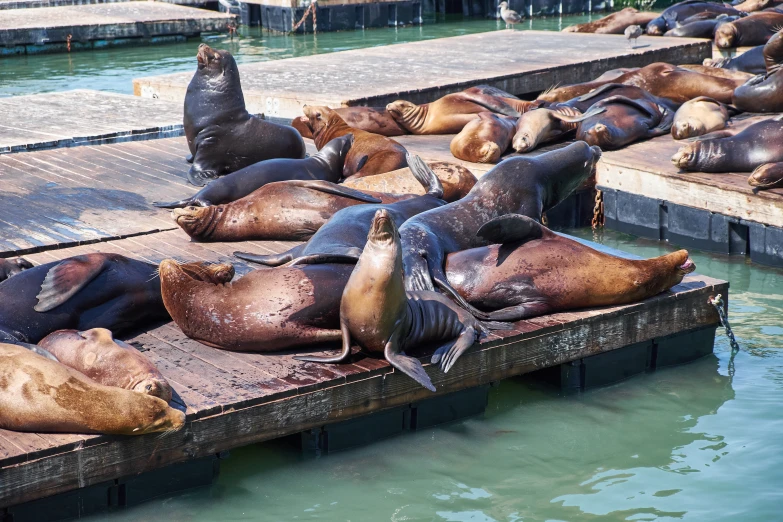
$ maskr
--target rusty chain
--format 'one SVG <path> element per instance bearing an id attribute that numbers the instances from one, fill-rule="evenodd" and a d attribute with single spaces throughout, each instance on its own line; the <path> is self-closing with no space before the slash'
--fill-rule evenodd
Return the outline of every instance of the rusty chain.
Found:
<path id="1" fill-rule="evenodd" d="M 68 34 L 66 38 L 67 50 L 67 52 L 71 53 L 71 46 L 72 34 Z"/>
<path id="2" fill-rule="evenodd" d="M 317 0 L 312 0 L 310 4 L 305 12 L 299 22 L 294 25 L 291 31 L 293 33 L 302 25 L 310 14 L 312 11 L 313 21 L 313 29 L 315 34 L 317 31 L 317 23 L 316 6 Z"/>
<path id="3" fill-rule="evenodd" d="M 596 190 L 595 201 L 595 205 L 593 211 L 593 216 L 591 224 L 593 231 L 597 229 L 604 226 L 605 222 L 603 194 L 601 190 Z"/>

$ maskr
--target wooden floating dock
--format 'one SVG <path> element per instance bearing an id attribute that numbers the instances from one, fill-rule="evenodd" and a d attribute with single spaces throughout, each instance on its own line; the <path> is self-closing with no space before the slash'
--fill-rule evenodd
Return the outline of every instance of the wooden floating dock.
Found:
<path id="1" fill-rule="evenodd" d="M 15 54 L 66 51 L 69 38 L 71 50 L 89 49 L 98 46 L 117 45 L 123 43 L 163 41 L 167 38 L 196 36 L 204 32 L 227 32 L 229 24 L 235 20 L 235 16 L 205 10 L 157 2 L 130 1 L 124 2 L 23 9 L 5 9 L 0 17 L 0 53 L 5 54 Z"/>
<path id="2" fill-rule="evenodd" d="M 415 103 L 432 101 L 446 94 L 482 84 L 495 86 L 517 95 L 539 92 L 557 84 L 577 83 L 590 80 L 610 69 L 641 66 L 660 61 L 678 64 L 701 64 L 704 59 L 713 56 L 709 40 L 655 37 L 644 40 L 645 46 L 630 50 L 624 36 L 534 31 L 501 30 L 492 32 L 279 60 L 239 65 L 247 109 L 274 117 L 291 118 L 302 115 L 302 105 L 351 106 L 383 106 L 397 99 L 406 99 Z M 181 102 L 193 72 L 134 79 L 134 94 L 145 97 L 154 97 Z"/>

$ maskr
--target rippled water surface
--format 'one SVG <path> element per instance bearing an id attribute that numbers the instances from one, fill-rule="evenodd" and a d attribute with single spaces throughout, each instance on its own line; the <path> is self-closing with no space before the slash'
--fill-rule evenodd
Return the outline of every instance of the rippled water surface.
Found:
<path id="1" fill-rule="evenodd" d="M 744 259 L 691 252 L 700 273 L 731 281 L 730 319 L 743 349 L 730 365 L 729 345 L 720 330 L 713 355 L 686 365 L 636 377 L 621 383 L 566 398 L 522 379 L 507 380 L 493 390 L 485 415 L 316 459 L 302 459 L 297 452 L 277 441 L 233 451 L 214 486 L 161 499 L 99 519 L 190 521 L 227 520 L 444 521 L 465 522 L 510 521 L 637 521 L 641 520 L 772 521 L 783 518 L 783 353 L 779 347 L 783 316 L 783 284 L 780 271 L 747 264 Z M 643 256 L 661 255 L 673 248 L 606 231 L 602 243 Z M 570 231 L 582 237 L 591 238 L 590 230 Z"/>

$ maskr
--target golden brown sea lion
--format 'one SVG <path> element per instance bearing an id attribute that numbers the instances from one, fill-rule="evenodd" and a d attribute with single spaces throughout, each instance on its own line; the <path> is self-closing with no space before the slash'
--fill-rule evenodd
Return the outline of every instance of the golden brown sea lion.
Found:
<path id="1" fill-rule="evenodd" d="M 649 22 L 659 17 L 660 13 L 650 12 L 642 12 L 630 7 L 621 10 L 594 21 L 570 26 L 562 30 L 562 32 L 592 33 L 599 34 L 622 34 L 628 26 L 635 25 L 645 28 Z"/>
<path id="2" fill-rule="evenodd" d="M 497 163 L 502 155 L 508 148 L 515 131 L 516 118 L 500 116 L 490 112 L 482 112 L 477 115 L 478 119 L 471 120 L 465 126 L 452 140 L 450 144 L 450 151 L 455 158 L 477 163 Z"/>
<path id="3" fill-rule="evenodd" d="M 166 402 L 157 397 L 120 388 L 101 385 L 75 370 L 16 345 L 0 344 L 0 428 L 18 431 L 93 434 L 141 435 L 148 433 L 178 430 L 185 424 L 185 414 L 168 406 Z"/>
<path id="4" fill-rule="evenodd" d="M 716 29 L 714 41 L 716 46 L 720 49 L 724 49 L 745 46 L 754 46 L 766 44 L 783 24 L 783 13 L 766 11 L 752 14 L 746 17 L 722 25 Z"/>
<path id="5" fill-rule="evenodd" d="M 516 152 L 528 152 L 533 150 L 541 144 L 563 137 L 576 130 L 580 122 L 606 109 L 599 108 L 595 110 L 591 110 L 584 114 L 577 108 L 558 104 L 548 108 L 540 108 L 527 112 L 520 117 L 515 126 L 515 133 L 512 140 L 512 146 Z"/>
<path id="6" fill-rule="evenodd" d="M 750 186 L 754 187 L 754 191 L 765 190 L 783 187 L 783 162 L 775 162 L 762 165 L 756 168 L 748 178 L 748 182 Z"/>
<path id="7" fill-rule="evenodd" d="M 480 228 L 477 234 L 491 245 L 449 254 L 446 263 L 446 273 L 449 281 L 458 293 L 472 305 L 485 312 L 493 320 L 512 321 L 574 309 L 625 304 L 642 300 L 662 292 L 681 282 L 684 276 L 695 269 L 695 265 L 688 257 L 688 252 L 683 250 L 648 260 L 630 260 L 609 255 L 557 234 L 526 216 L 511 214 L 494 219 Z"/>
<path id="8" fill-rule="evenodd" d="M 754 76 L 753 74 L 747 72 L 729 69 L 700 65 L 685 64 L 687 65 L 679 65 L 680 68 L 707 75 L 741 81 L 746 81 Z"/>
<path id="9" fill-rule="evenodd" d="M 99 384 L 127 389 L 158 397 L 168 403 L 172 397 L 172 388 L 155 366 L 138 350 L 120 340 L 114 339 L 111 331 L 101 328 L 96 328 L 85 331 L 69 330 L 61 330 L 51 333 L 37 344 L 56 357 L 59 362 L 85 375 Z"/>
<path id="10" fill-rule="evenodd" d="M 783 4 L 783 2 L 776 0 L 746 0 L 742 2 L 733 6 L 736 10 L 748 13 L 760 11 L 769 8 L 775 7 Z"/>
<path id="11" fill-rule="evenodd" d="M 679 140 L 699 136 L 725 128 L 729 118 L 728 108 L 722 103 L 707 97 L 698 97 L 683 104 L 675 114 L 671 132 L 674 139 Z"/>
<path id="12" fill-rule="evenodd" d="M 384 192 L 398 194 L 414 194 L 421 195 L 425 194 L 425 189 L 412 173 L 410 167 L 387 173 L 346 180 L 341 184 L 362 191 Z M 476 183 L 477 178 L 464 166 L 446 162 L 429 162 L 429 166 L 434 172 L 443 186 L 443 199 L 448 202 L 455 201 L 465 196 Z"/>

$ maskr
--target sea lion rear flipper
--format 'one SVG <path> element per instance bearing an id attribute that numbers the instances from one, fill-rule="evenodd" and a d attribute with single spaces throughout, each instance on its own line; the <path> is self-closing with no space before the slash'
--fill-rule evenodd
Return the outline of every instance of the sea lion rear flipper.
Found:
<path id="1" fill-rule="evenodd" d="M 299 245 L 285 252 L 277 254 L 265 255 L 254 254 L 247 252 L 236 251 L 232 254 L 238 258 L 243 260 L 268 266 L 280 266 L 293 260 L 303 248 L 303 245 Z"/>
<path id="2" fill-rule="evenodd" d="M 540 238 L 544 235 L 544 230 L 542 225 L 534 220 L 526 216 L 518 214 L 508 214 L 493 219 L 483 224 L 475 234 L 480 238 L 493 244 L 499 244 L 515 242 L 527 241 Z"/>
<path id="3" fill-rule="evenodd" d="M 184 208 L 190 206 L 210 206 L 208 205 L 204 205 L 200 202 L 192 198 L 188 198 L 177 201 L 171 202 L 153 202 L 152 205 L 158 208 L 169 209 Z"/>
<path id="4" fill-rule="evenodd" d="M 332 253 L 314 254 L 298 257 L 289 262 L 284 266 L 288 267 L 304 264 L 319 264 L 332 263 L 353 264 L 357 263 L 361 254 L 361 249 L 354 247 L 346 249 L 345 253 Z"/>
<path id="5" fill-rule="evenodd" d="M 351 352 L 350 332 L 349 331 L 346 324 L 341 321 L 342 345 L 342 350 L 337 356 L 294 356 L 295 361 L 296 360 L 307 362 L 330 363 L 341 363 L 347 361 L 350 356 Z"/>
<path id="6" fill-rule="evenodd" d="M 8 344 L 14 344 L 25 348 L 46 358 L 59 363 L 59 359 L 47 350 L 37 345 L 26 343 L 19 341 L 15 341 Z"/>
<path id="7" fill-rule="evenodd" d="M 519 99 L 518 97 L 499 88 L 487 85 L 479 85 L 466 89 L 463 92 L 475 93 L 504 98 L 515 99 Z"/>
<path id="8" fill-rule="evenodd" d="M 398 333 L 395 329 L 395 332 L 385 346 L 384 353 L 385 359 L 396 369 L 405 374 L 429 390 L 435 393 L 436 389 L 432 383 L 430 378 L 424 369 L 421 363 L 418 359 L 399 353 L 397 343 Z"/>
<path id="9" fill-rule="evenodd" d="M 436 350 L 431 359 L 431 363 L 436 364 L 440 361 L 440 366 L 443 372 L 447 373 L 459 357 L 469 348 L 475 343 L 476 337 L 476 330 L 471 326 L 466 326 L 455 341 L 442 346 Z"/>
<path id="10" fill-rule="evenodd" d="M 290 180 L 285 182 L 290 185 L 303 187 L 322 192 L 336 195 L 369 203 L 383 203 L 380 199 L 355 189 L 329 182 L 320 180 Z"/>
<path id="11" fill-rule="evenodd" d="M 64 303 L 92 281 L 105 269 L 107 261 L 105 257 L 77 256 L 65 260 L 50 269 L 41 285 L 41 289 L 37 297 L 38 302 L 33 309 L 38 312 L 45 312 L 51 310 Z"/>
<path id="12" fill-rule="evenodd" d="M 518 118 L 522 115 L 518 111 L 501 99 L 497 97 L 474 92 L 463 91 L 461 94 L 466 100 L 477 104 L 487 109 L 492 112 L 513 117 Z"/>
<path id="13" fill-rule="evenodd" d="M 607 91 L 619 88 L 626 87 L 625 85 L 617 83 L 607 83 L 583 95 L 576 98 L 576 100 L 581 102 L 586 101 L 594 97 Z"/>
<path id="14" fill-rule="evenodd" d="M 444 191 L 441 183 L 439 179 L 432 169 L 417 155 L 406 152 L 406 157 L 410 171 L 416 179 L 427 191 L 427 195 L 440 199 L 443 198 Z"/>
<path id="15" fill-rule="evenodd" d="M 588 111 L 578 116 L 568 116 L 559 112 L 555 109 L 549 109 L 551 112 L 551 116 L 554 118 L 567 123 L 578 123 L 583 121 L 591 117 L 602 113 L 606 111 L 606 107 L 591 107 Z"/>
<path id="16" fill-rule="evenodd" d="M 735 131 L 726 129 L 722 130 L 716 131 L 693 138 L 686 140 L 689 142 L 705 141 L 706 140 L 726 138 L 734 136 Z"/>
<path id="17" fill-rule="evenodd" d="M 468 303 L 448 282 L 445 275 L 440 275 L 433 274 L 432 279 L 435 284 L 442 292 L 446 294 L 460 306 L 466 310 L 475 317 L 482 320 L 489 320 L 490 318 L 486 313 L 479 310 Z"/>

